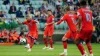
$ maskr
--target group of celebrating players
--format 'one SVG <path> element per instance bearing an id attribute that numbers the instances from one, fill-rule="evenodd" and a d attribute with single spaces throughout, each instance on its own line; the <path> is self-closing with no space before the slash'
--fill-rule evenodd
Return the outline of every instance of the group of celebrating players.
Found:
<path id="1" fill-rule="evenodd" d="M 62 39 L 64 50 L 64 52 L 59 55 L 62 56 L 66 56 L 67 54 L 67 41 L 65 40 L 69 40 L 67 39 L 72 38 L 74 41 L 76 45 L 80 51 L 82 55 L 83 56 L 88 56 L 86 51 L 82 45 L 81 42 L 84 41 L 85 41 L 90 54 L 90 56 L 93 56 L 92 48 L 91 43 L 91 39 L 93 31 L 92 17 L 92 13 L 90 9 L 87 8 L 87 5 L 86 0 L 85 2 L 84 0 L 80 2 L 80 6 L 81 5 L 77 12 L 77 13 L 76 15 L 74 9 L 71 8 L 67 6 L 66 9 L 66 13 L 59 21 L 55 23 L 54 21 L 54 17 L 51 10 L 48 10 L 47 13 L 48 15 L 47 20 L 45 24 L 43 39 L 45 46 L 43 49 L 46 50 L 44 49 L 52 50 L 54 49 L 53 44 L 52 35 L 53 37 L 54 29 L 54 24 L 55 24 L 59 25 L 61 22 L 66 21 L 67 25 L 68 23 L 69 29 L 65 34 Z M 22 22 L 22 23 L 18 21 L 20 20 L 16 19 L 17 22 L 21 24 L 24 24 L 28 26 L 29 30 L 28 34 L 26 36 L 27 41 L 27 45 L 24 47 L 28 48 L 29 53 L 32 49 L 32 45 L 33 47 L 34 42 L 38 37 L 38 31 L 37 24 L 35 23 L 39 23 L 38 21 L 31 19 L 29 15 L 26 16 L 26 21 Z M 50 44 L 50 48 L 48 45 L 48 38 L 49 40 Z"/>

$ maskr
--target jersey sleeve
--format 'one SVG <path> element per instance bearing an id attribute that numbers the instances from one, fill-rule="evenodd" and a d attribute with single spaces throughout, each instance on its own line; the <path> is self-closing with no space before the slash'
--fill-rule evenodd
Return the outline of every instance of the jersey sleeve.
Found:
<path id="1" fill-rule="evenodd" d="M 27 21 L 23 21 L 25 22 L 22 22 L 22 24 L 27 24 Z"/>
<path id="2" fill-rule="evenodd" d="M 77 16 L 81 16 L 81 10 L 80 8 L 77 12 Z"/>
<path id="3" fill-rule="evenodd" d="M 51 22 L 55 21 L 54 20 L 54 16 L 51 17 Z"/>
<path id="4" fill-rule="evenodd" d="M 32 23 L 36 23 L 36 21 L 34 20 L 32 20 Z"/>
<path id="5" fill-rule="evenodd" d="M 54 21 L 54 15 L 52 18 L 52 21 Z"/>

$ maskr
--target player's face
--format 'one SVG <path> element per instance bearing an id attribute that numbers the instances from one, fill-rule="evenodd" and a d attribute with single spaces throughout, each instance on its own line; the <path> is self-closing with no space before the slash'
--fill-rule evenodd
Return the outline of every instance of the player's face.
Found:
<path id="1" fill-rule="evenodd" d="M 28 21 L 30 21 L 31 17 L 30 19 L 30 16 L 27 16 L 26 19 Z"/>
<path id="2" fill-rule="evenodd" d="M 68 11 L 72 14 L 75 14 L 75 11 L 73 10 Z"/>
<path id="3" fill-rule="evenodd" d="M 75 14 L 75 12 L 76 11 L 72 10 L 72 13 Z"/>
<path id="4" fill-rule="evenodd" d="M 52 12 L 50 11 L 46 12 L 49 14 L 47 15 L 52 15 Z"/>

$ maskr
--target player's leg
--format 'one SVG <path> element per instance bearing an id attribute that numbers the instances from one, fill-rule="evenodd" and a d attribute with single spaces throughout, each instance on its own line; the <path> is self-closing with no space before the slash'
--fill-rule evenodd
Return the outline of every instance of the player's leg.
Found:
<path id="1" fill-rule="evenodd" d="M 48 35 L 50 46 L 49 50 L 53 50 L 54 49 L 53 44 L 53 39 L 52 38 L 54 30 L 53 29 L 49 29 L 48 34 Z"/>
<path id="2" fill-rule="evenodd" d="M 30 48 L 28 49 L 29 53 L 31 51 L 34 44 L 34 38 L 31 36 L 29 36 L 31 44 L 30 42 Z"/>
<path id="3" fill-rule="evenodd" d="M 30 47 L 28 51 L 31 51 L 34 44 L 34 40 L 38 37 L 37 34 L 37 32 L 30 32 L 29 36 L 31 43 L 30 42 Z"/>
<path id="4" fill-rule="evenodd" d="M 44 34 L 43 38 L 43 42 L 44 40 L 45 47 L 48 47 L 48 40 L 46 36 Z"/>
<path id="5" fill-rule="evenodd" d="M 90 40 L 87 40 L 86 43 L 88 50 L 90 54 L 90 56 L 93 56 L 93 54 L 91 42 Z"/>
<path id="6" fill-rule="evenodd" d="M 78 48 L 82 55 L 82 56 L 86 55 L 85 52 L 85 50 L 81 43 L 81 41 L 78 37 L 75 41 L 76 44 Z"/>
<path id="7" fill-rule="evenodd" d="M 84 48 L 81 43 L 82 43 L 84 36 L 85 36 L 83 32 L 82 31 L 78 34 L 77 34 L 74 41 L 82 55 L 83 56 L 87 56 L 86 52 Z"/>
<path id="8" fill-rule="evenodd" d="M 86 38 L 88 38 L 86 41 L 86 43 L 88 50 L 90 54 L 90 56 L 93 56 L 93 54 L 91 42 L 92 35 L 92 31 L 87 32 L 88 34 L 86 36 Z"/>
<path id="9" fill-rule="evenodd" d="M 34 42 L 34 44 L 40 44 L 37 42 L 38 36 L 38 31 L 36 31 L 36 33 L 34 37 L 35 37 Z"/>
<path id="10" fill-rule="evenodd" d="M 26 44 L 25 48 L 30 48 L 31 40 L 31 38 L 27 35 L 29 34 L 26 35 L 27 45 Z"/>
<path id="11" fill-rule="evenodd" d="M 68 39 L 64 37 L 63 36 L 62 41 L 64 50 L 61 54 L 60 52 L 60 56 L 64 56 L 67 55 L 67 45 L 68 45 L 66 40 Z"/>
<path id="12" fill-rule="evenodd" d="M 44 32 L 43 40 L 45 45 L 46 46 L 42 49 L 48 49 L 49 48 L 48 45 L 48 41 L 47 36 L 48 34 L 46 29 Z"/>
<path id="13" fill-rule="evenodd" d="M 54 49 L 53 45 L 53 41 L 52 36 L 49 36 L 49 38 L 50 48 L 47 50 L 53 50 Z"/>
<path id="14" fill-rule="evenodd" d="M 30 32 L 28 35 L 27 40 L 29 45 L 28 52 L 30 52 L 31 51 L 34 44 L 34 40 L 36 33 L 34 32 Z"/>
<path id="15" fill-rule="evenodd" d="M 71 36 L 71 32 L 68 30 L 62 39 L 64 51 L 59 55 L 62 56 L 67 55 L 67 44 L 68 46 L 67 42 L 67 38 L 68 40 Z"/>

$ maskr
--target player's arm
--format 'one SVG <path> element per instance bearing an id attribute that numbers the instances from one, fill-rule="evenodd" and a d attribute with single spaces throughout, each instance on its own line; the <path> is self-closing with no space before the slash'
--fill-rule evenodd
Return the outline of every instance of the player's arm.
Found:
<path id="1" fill-rule="evenodd" d="M 78 22 L 79 20 L 77 14 L 76 17 L 76 26 L 80 23 Z"/>
<path id="2" fill-rule="evenodd" d="M 48 26 L 46 25 L 51 25 L 55 23 L 54 20 L 53 18 L 51 23 L 47 23 L 44 25 Z"/>
<path id="3" fill-rule="evenodd" d="M 34 19 L 35 23 L 37 23 L 39 26 L 39 21 L 35 20 Z"/>
<path id="4" fill-rule="evenodd" d="M 22 24 L 22 22 L 18 21 L 20 20 L 16 18 L 15 20 L 16 20 L 18 24 Z"/>
<path id="5" fill-rule="evenodd" d="M 78 16 L 78 24 L 77 22 L 78 28 L 78 33 L 81 29 L 82 17 L 81 16 Z"/>
<path id="6" fill-rule="evenodd" d="M 20 22 L 19 19 L 16 19 L 17 23 L 20 24 L 26 24 L 28 22 L 24 21 L 26 22 Z"/>
<path id="7" fill-rule="evenodd" d="M 77 13 L 78 19 L 77 26 L 78 24 L 78 32 L 80 32 L 81 28 L 82 19 L 81 12 L 82 11 L 78 11 Z"/>
<path id="8" fill-rule="evenodd" d="M 52 23 L 46 23 L 46 25 L 50 25 L 54 24 L 54 21 L 50 22 Z"/>
<path id="9" fill-rule="evenodd" d="M 55 23 L 58 25 L 62 22 L 64 21 L 64 17 L 63 17 L 57 22 Z"/>

